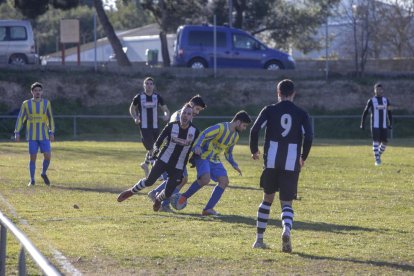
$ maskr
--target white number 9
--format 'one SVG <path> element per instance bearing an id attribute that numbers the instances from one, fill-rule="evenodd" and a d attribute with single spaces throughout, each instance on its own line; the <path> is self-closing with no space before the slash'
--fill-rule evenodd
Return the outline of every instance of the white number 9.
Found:
<path id="1" fill-rule="evenodd" d="M 281 127 L 285 130 L 280 134 L 284 137 L 286 137 L 288 134 L 291 128 L 292 124 L 292 118 L 290 114 L 283 114 L 281 117 Z"/>

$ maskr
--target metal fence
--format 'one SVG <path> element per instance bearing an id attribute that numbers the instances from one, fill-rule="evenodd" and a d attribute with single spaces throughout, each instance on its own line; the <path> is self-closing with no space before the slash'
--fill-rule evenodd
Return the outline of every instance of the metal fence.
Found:
<path id="1" fill-rule="evenodd" d="M 18 268 L 18 275 L 27 275 L 26 266 L 26 256 L 25 252 L 27 251 L 31 256 L 34 261 L 43 272 L 46 275 L 62 275 L 38 250 L 24 234 L 5 216 L 0 212 L 1 235 L 0 242 L 0 276 L 6 275 L 6 256 L 7 234 L 8 229 L 20 243 L 21 247 L 19 255 Z"/>
<path id="2" fill-rule="evenodd" d="M 137 131 L 129 115 L 56 115 L 55 120 L 57 127 L 57 137 L 66 137 L 69 139 L 77 139 L 103 137 L 109 137 L 112 139 L 116 139 L 126 135 L 136 135 Z M 366 123 L 366 131 L 361 131 L 359 127 L 361 115 L 317 115 L 311 117 L 312 126 L 314 130 L 315 138 L 329 138 L 333 139 L 356 138 L 365 138 L 370 137 L 369 126 L 369 122 Z M 409 138 L 414 137 L 414 115 L 393 115 L 393 128 L 390 132 L 390 138 Z M 7 115 L 0 115 L 0 139 L 7 139 L 13 134 L 14 124 L 17 116 Z M 197 116 L 196 125 L 201 129 L 218 122 L 231 120 L 232 116 Z M 248 136 L 248 131 L 241 136 Z"/>

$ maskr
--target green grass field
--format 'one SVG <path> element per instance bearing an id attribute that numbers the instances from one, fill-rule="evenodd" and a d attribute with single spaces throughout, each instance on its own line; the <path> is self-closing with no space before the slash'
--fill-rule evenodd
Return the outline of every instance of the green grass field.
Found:
<path id="1" fill-rule="evenodd" d="M 383 158 L 383 165 L 375 168 L 369 139 L 363 140 L 316 140 L 300 178 L 299 192 L 300 200 L 294 202 L 295 218 L 292 235 L 293 254 L 280 252 L 281 221 L 279 203 L 272 205 L 271 219 L 265 234 L 265 242 L 272 248 L 264 250 L 250 248 L 255 238 L 257 208 L 263 196 L 258 184 L 262 163 L 251 160 L 247 144 L 236 147 L 235 156 L 243 172 L 242 177 L 229 167 L 230 185 L 216 208 L 223 216 L 216 218 L 207 218 L 199 216 L 212 190 L 212 186 L 205 187 L 189 200 L 188 208 L 176 213 L 155 213 L 147 196 L 148 189 L 122 203 L 116 201 L 118 193 L 134 184 L 144 174 L 138 166 L 144 155 L 143 146 L 137 142 L 54 142 L 53 147 L 53 158 L 48 174 L 53 186 L 47 188 L 40 179 L 41 157 L 37 163 L 37 182 L 35 187 L 28 187 L 28 165 L 27 143 L 0 142 L 0 208 L 65 275 L 72 274 L 59 265 L 53 250 L 61 252 L 73 266 L 84 275 L 157 275 L 178 274 L 221 275 L 326 274 L 409 275 L 414 273 L 414 181 L 414 140 L 392 140 Z M 18 245 L 9 233 L 8 238 L 7 275 L 15 275 L 18 256 Z M 38 270 L 29 262 L 30 274 L 40 274 Z M 189 180 L 194 179 L 195 171 L 190 169 Z"/>

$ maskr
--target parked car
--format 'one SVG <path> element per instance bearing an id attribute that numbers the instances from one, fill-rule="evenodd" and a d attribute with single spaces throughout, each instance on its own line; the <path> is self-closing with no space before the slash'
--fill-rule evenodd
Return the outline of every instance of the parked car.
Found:
<path id="1" fill-rule="evenodd" d="M 34 37 L 32 27 L 30 22 L 25 20 L 0 20 L 0 63 L 19 64 L 34 64 L 39 62 L 39 58 L 36 53 Z"/>
<path id="2" fill-rule="evenodd" d="M 268 47 L 251 35 L 244 31 L 239 29 L 223 26 L 216 26 L 216 63 L 218 68 L 261 68 L 269 70 L 290 69 L 295 69 L 295 60 L 288 54 Z M 174 49 L 172 66 L 176 66 L 196 68 L 202 68 L 213 67 L 214 63 L 214 27 L 207 25 L 186 25 L 178 27 Z"/>

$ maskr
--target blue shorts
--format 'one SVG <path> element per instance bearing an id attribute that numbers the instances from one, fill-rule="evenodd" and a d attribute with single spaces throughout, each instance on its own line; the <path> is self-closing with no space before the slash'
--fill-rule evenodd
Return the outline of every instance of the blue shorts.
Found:
<path id="1" fill-rule="evenodd" d="M 51 147 L 50 140 L 29 140 L 29 154 L 34 155 L 32 154 L 37 154 L 40 147 L 40 152 L 43 153 L 47 153 L 51 152 Z"/>
<path id="2" fill-rule="evenodd" d="M 214 163 L 206 159 L 196 158 L 195 159 L 196 166 L 197 172 L 197 179 L 198 179 L 203 175 L 209 172 L 210 176 L 210 177 L 213 181 L 217 182 L 219 177 L 223 176 L 227 176 L 227 172 L 222 163 Z"/>

